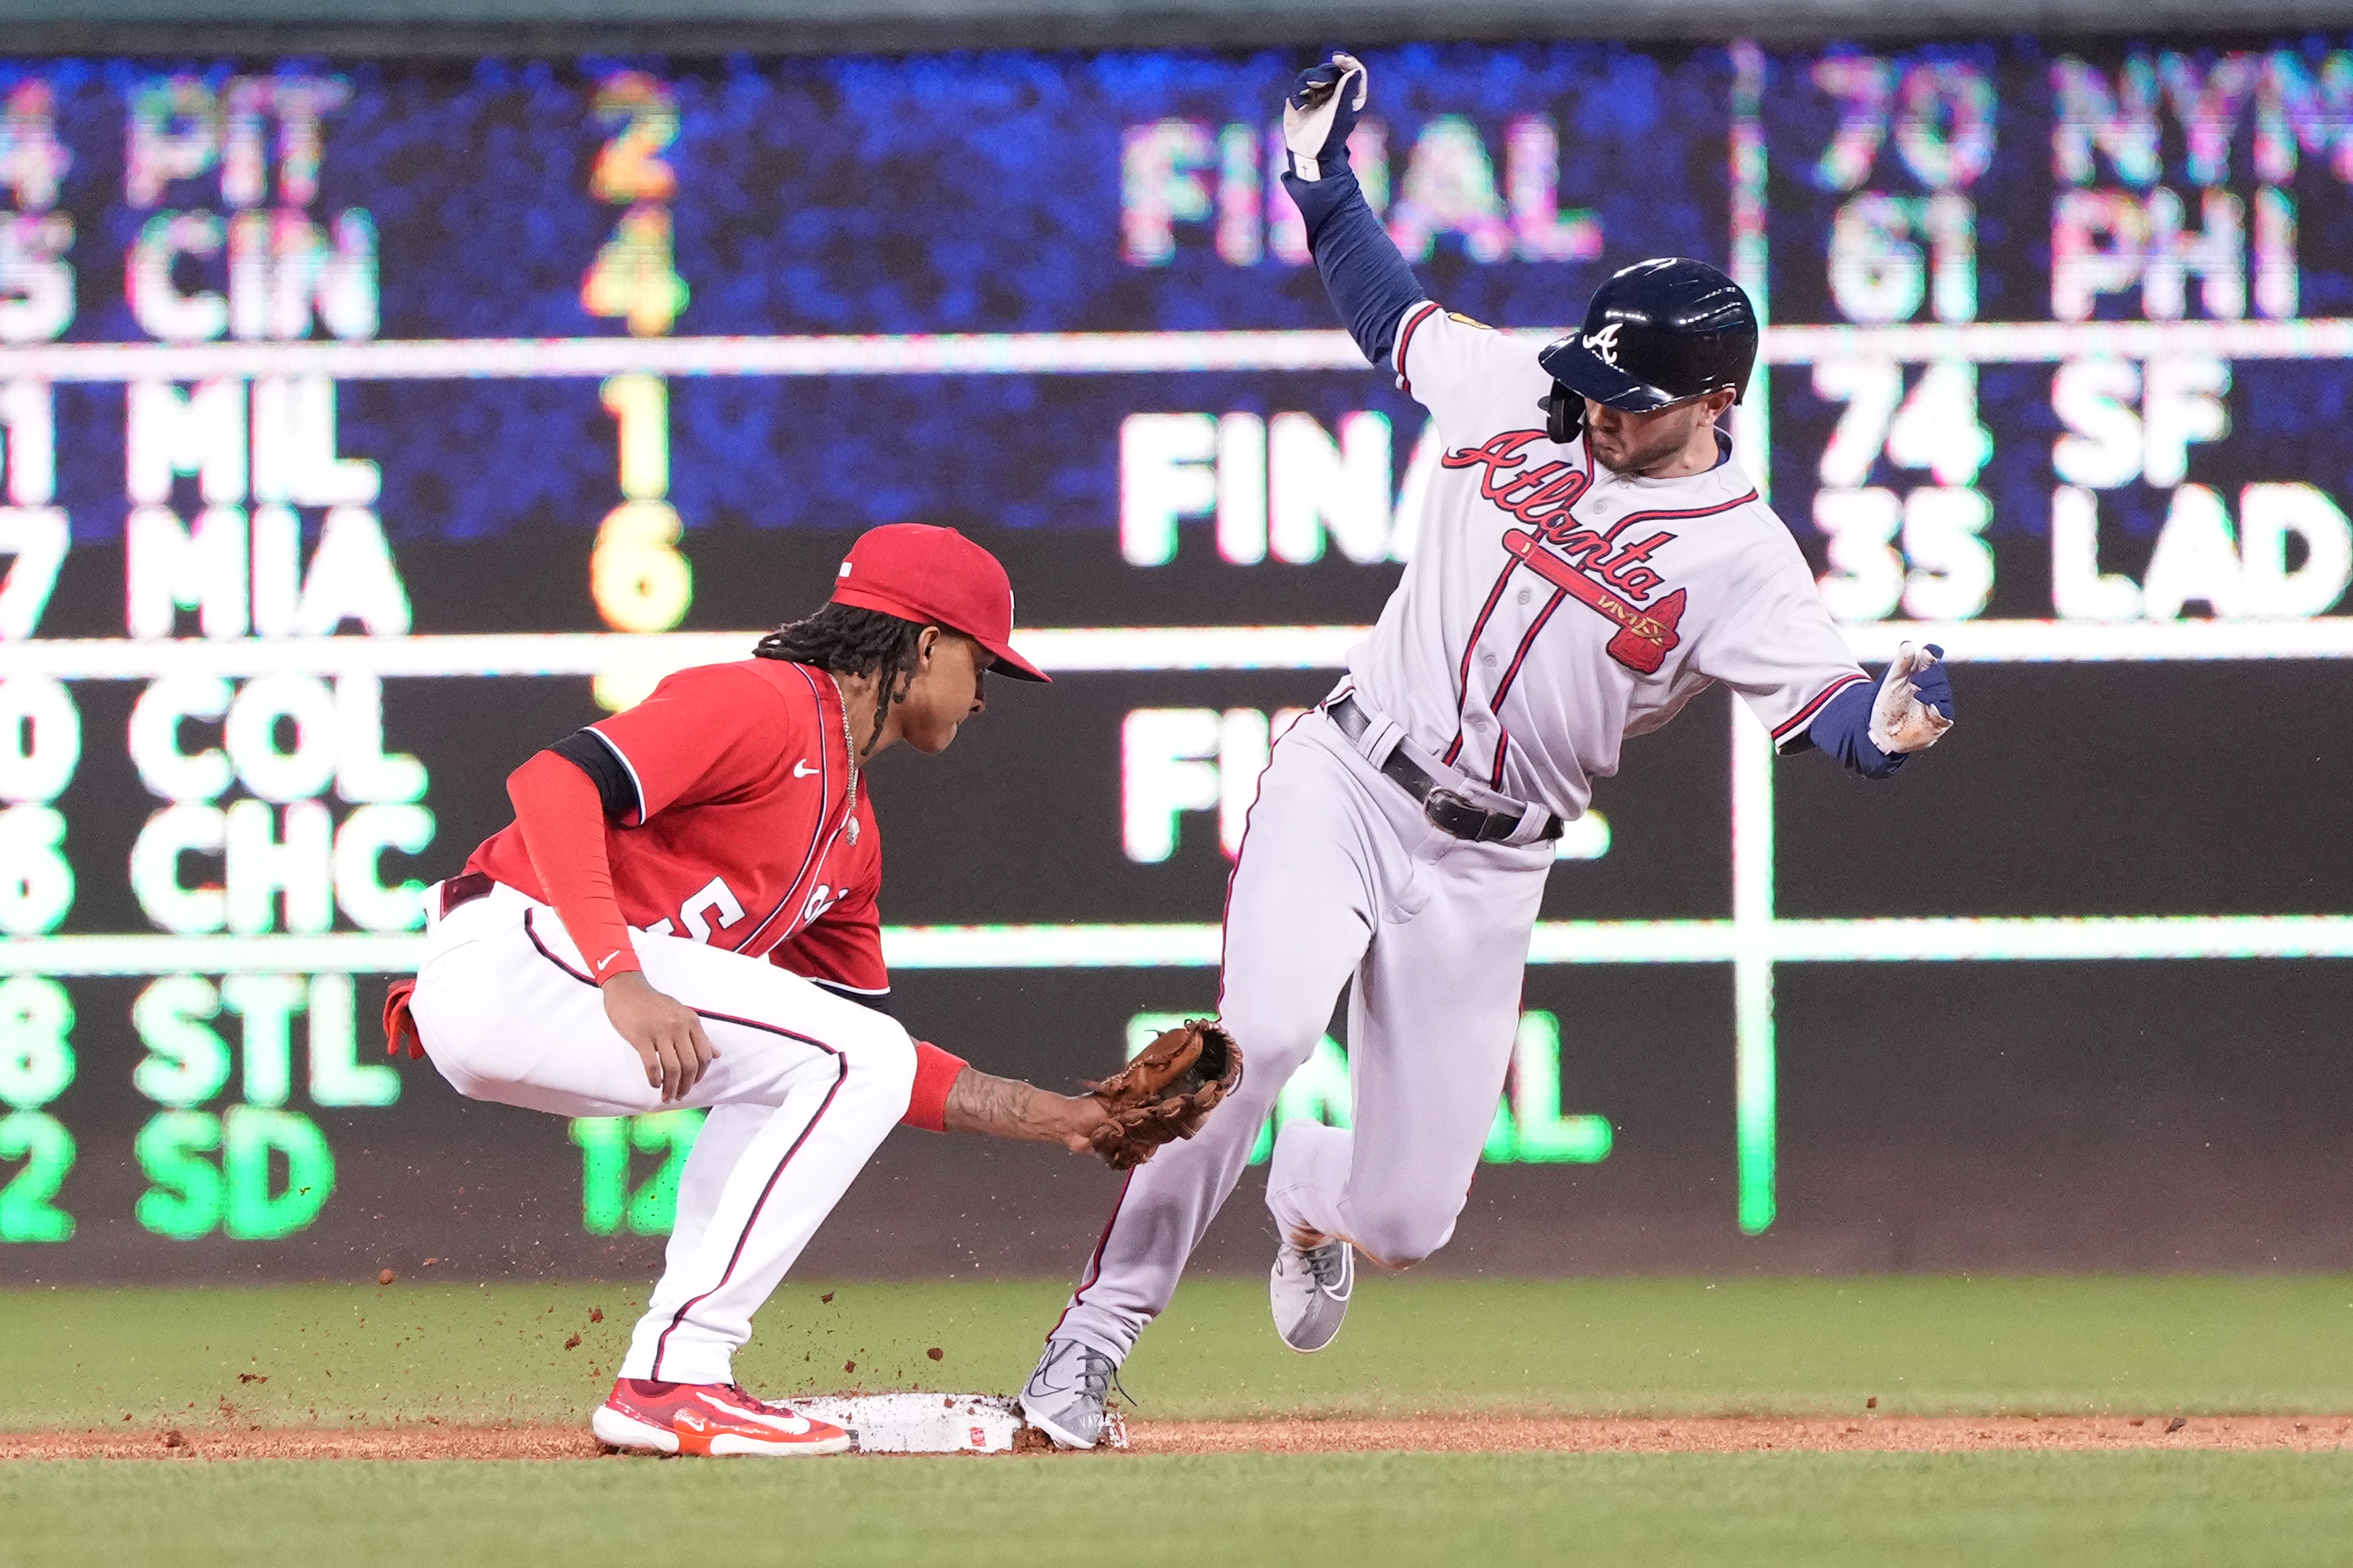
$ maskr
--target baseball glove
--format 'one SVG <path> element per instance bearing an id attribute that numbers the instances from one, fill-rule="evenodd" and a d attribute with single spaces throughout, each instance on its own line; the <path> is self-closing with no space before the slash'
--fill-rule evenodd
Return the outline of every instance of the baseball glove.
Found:
<path id="1" fill-rule="evenodd" d="M 1188 1020 L 1182 1027 L 1165 1031 L 1115 1075 L 1084 1086 L 1103 1107 L 1108 1118 L 1092 1135 L 1092 1147 L 1113 1169 L 1124 1171 L 1145 1162 L 1161 1145 L 1194 1136 L 1212 1110 L 1240 1083 L 1243 1056 L 1229 1036 L 1212 1020 Z"/>

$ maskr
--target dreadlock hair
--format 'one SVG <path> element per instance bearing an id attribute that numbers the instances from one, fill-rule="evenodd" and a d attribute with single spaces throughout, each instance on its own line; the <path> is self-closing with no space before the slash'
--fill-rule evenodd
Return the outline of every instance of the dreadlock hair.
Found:
<path id="1" fill-rule="evenodd" d="M 810 616 L 783 624 L 761 639 L 754 650 L 754 656 L 809 665 L 838 675 L 877 675 L 878 697 L 872 732 L 860 756 L 871 755 L 879 743 L 892 702 L 902 699 L 917 667 L 920 639 L 928 623 L 911 621 L 875 610 L 829 601 Z"/>

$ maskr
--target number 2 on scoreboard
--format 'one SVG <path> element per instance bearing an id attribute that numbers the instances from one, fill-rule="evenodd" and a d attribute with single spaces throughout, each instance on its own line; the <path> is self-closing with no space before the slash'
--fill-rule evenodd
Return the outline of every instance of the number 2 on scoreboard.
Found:
<path id="1" fill-rule="evenodd" d="M 619 204 L 669 199 L 676 190 L 675 171 L 658 154 L 677 139 L 681 121 L 669 86 L 644 71 L 623 71 L 607 79 L 599 87 L 594 107 L 599 120 L 620 127 L 602 148 L 591 175 L 590 189 L 599 200 Z"/>
<path id="2" fill-rule="evenodd" d="M 0 1243 L 59 1242 L 69 1239 L 74 1233 L 74 1220 L 52 1202 L 75 1161 L 76 1147 L 71 1133 L 54 1118 L 41 1112 L 23 1111 L 0 1118 L 0 1160 L 25 1159 L 25 1165 L 0 1191 Z"/>

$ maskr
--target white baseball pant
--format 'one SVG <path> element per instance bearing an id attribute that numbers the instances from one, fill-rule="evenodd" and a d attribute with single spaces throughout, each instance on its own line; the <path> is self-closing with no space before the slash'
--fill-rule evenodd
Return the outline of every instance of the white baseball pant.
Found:
<path id="1" fill-rule="evenodd" d="M 1276 747 L 1249 818 L 1226 909 L 1220 1017 L 1246 1055 L 1244 1082 L 1192 1140 L 1168 1145 L 1132 1174 L 1052 1337 L 1076 1339 L 1120 1360 L 1172 1298 L 1187 1258 L 1237 1181 L 1279 1090 L 1324 1035 L 1340 989 L 1353 979 L 1348 1021 L 1353 1129 L 1296 1120 L 1281 1130 L 1273 1150 L 1267 1201 L 1279 1226 L 1345 1237 L 1372 1259 L 1397 1267 L 1420 1261 L 1451 1238 L 1494 1116 L 1515 1038 L 1528 942 L 1554 853 L 1551 842 L 1472 843 L 1441 833 L 1399 784 L 1381 775 L 1320 710 L 1304 716 Z"/>
<path id="2" fill-rule="evenodd" d="M 665 1269 L 618 1372 L 625 1377 L 698 1383 L 732 1382 L 732 1353 L 750 1338 L 752 1319 L 908 1105 L 915 1065 L 908 1033 L 889 1016 L 841 999 L 767 962 L 673 937 L 633 935 L 649 983 L 698 1012 L 719 1056 L 681 1103 L 711 1110 L 681 1175 Z M 460 1094 L 569 1117 L 635 1115 L 667 1108 L 633 1049 L 608 1023 L 599 991 L 553 908 L 502 885 L 433 921 L 411 1008 L 426 1053 Z M 427 909 L 438 910 L 438 887 L 427 891 Z"/>

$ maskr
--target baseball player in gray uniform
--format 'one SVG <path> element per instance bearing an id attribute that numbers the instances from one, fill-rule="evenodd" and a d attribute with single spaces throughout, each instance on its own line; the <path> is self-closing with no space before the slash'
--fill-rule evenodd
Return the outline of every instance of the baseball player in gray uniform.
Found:
<path id="1" fill-rule="evenodd" d="M 1359 191 L 1345 150 L 1366 89 L 1359 62 L 1337 54 L 1298 78 L 1284 113 L 1291 191 L 1334 303 L 1361 348 L 1431 412 L 1445 445 L 1412 561 L 1336 690 L 1277 745 L 1250 818 L 1226 909 L 1221 1018 L 1251 1063 L 1232 1108 L 1132 1175 L 1020 1398 L 1025 1415 L 1066 1447 L 1096 1443 L 1117 1366 L 1173 1294 L 1187 1257 L 1235 1183 L 1280 1086 L 1316 1045 L 1346 984 L 1354 1129 L 1293 1120 L 1276 1139 L 1267 1195 L 1281 1237 L 1270 1285 L 1275 1328 L 1293 1350 L 1318 1351 L 1336 1335 L 1349 1302 L 1356 1251 L 1388 1267 L 1420 1261 L 1451 1237 L 1491 1125 L 1514 1042 L 1525 955 L 1561 825 L 1588 807 L 1592 779 L 1615 772 L 1624 738 L 1657 728 L 1711 684 L 1730 686 L 1786 752 L 1816 747 L 1872 779 L 1886 778 L 1949 727 L 1954 704 L 1938 650 L 1909 647 L 1875 685 L 1852 661 L 1796 541 L 1736 464 L 1716 423 L 1746 390 L 1759 337 L 1752 303 L 1731 278 L 1695 260 L 1657 259 L 1620 270 L 1595 293 L 1583 329 L 1540 350 L 1431 303 Z"/>

